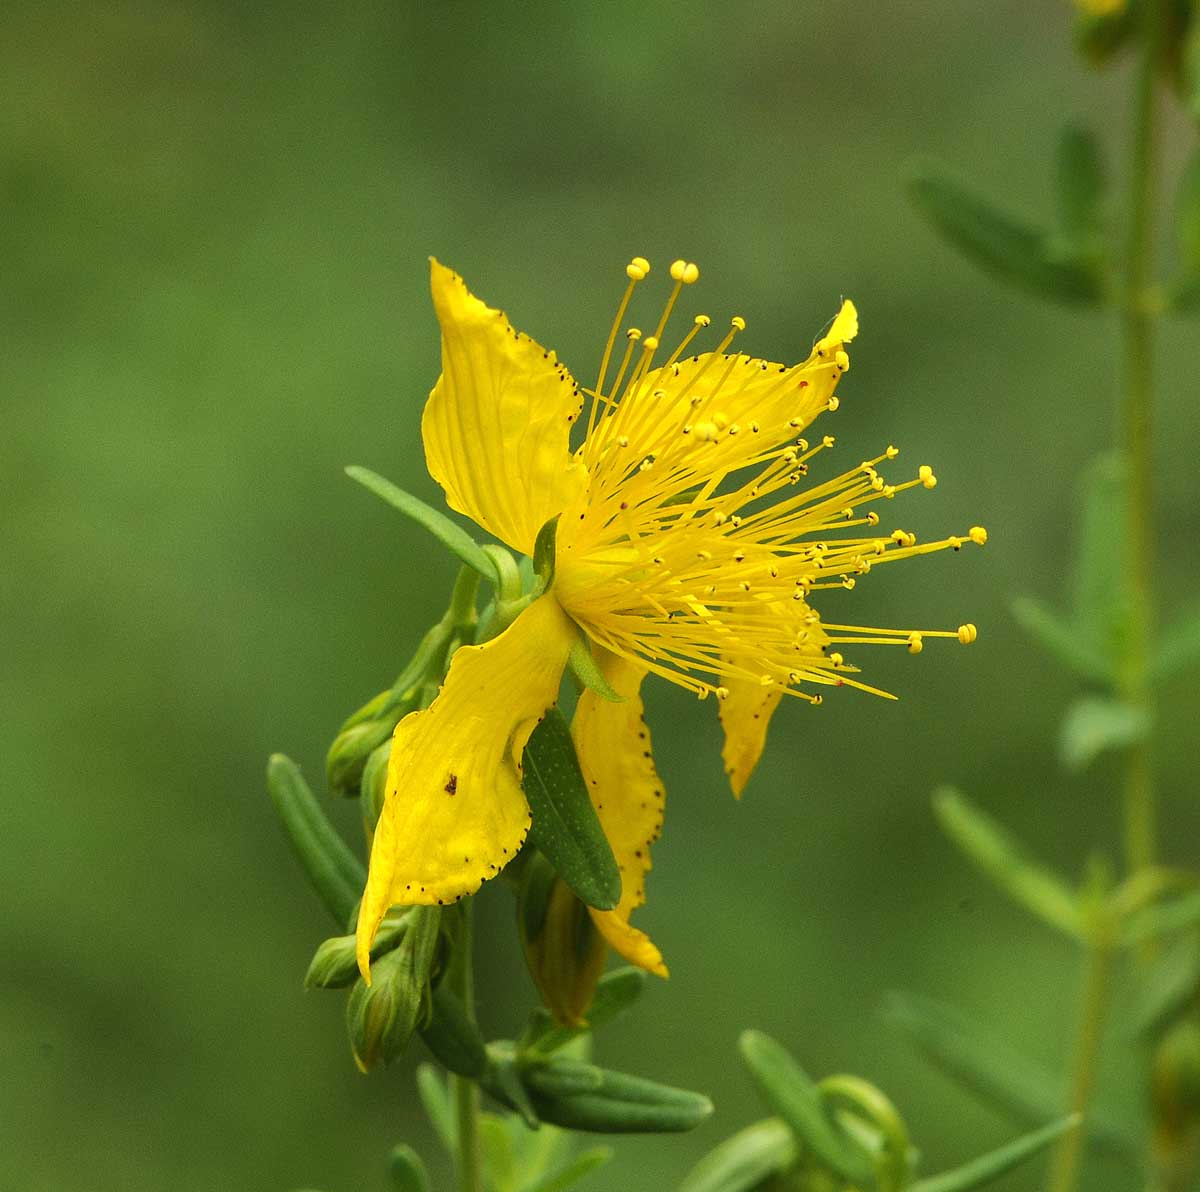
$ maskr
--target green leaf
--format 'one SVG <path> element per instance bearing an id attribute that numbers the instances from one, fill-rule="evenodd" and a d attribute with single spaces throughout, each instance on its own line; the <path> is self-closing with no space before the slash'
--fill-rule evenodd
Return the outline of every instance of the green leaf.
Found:
<path id="1" fill-rule="evenodd" d="M 1133 943 L 1186 930 L 1200 923 L 1200 891 L 1194 891 L 1177 898 L 1159 902 L 1140 910 L 1127 921 L 1124 936 L 1125 942 Z"/>
<path id="2" fill-rule="evenodd" d="M 818 1088 L 784 1048 L 761 1032 L 751 1030 L 743 1033 L 739 1041 L 740 1051 L 754 1078 L 760 1092 L 770 1107 L 789 1127 L 802 1147 L 808 1147 L 822 1164 L 849 1182 L 869 1189 L 875 1186 L 873 1166 L 869 1155 L 837 1125 L 826 1106 Z"/>
<path id="3" fill-rule="evenodd" d="M 484 1167 L 490 1179 L 490 1192 L 515 1192 L 517 1187 L 516 1172 L 511 1135 L 504 1120 L 496 1114 L 482 1114 L 479 1122 L 481 1147 L 484 1158 Z"/>
<path id="4" fill-rule="evenodd" d="M 610 702 L 624 702 L 624 697 L 618 694 L 609 684 L 598 666 L 584 637 L 580 635 L 572 645 L 569 656 L 569 664 L 574 675 L 585 688 L 594 692 Z"/>
<path id="5" fill-rule="evenodd" d="M 523 1050 L 532 1057 L 548 1055 L 575 1039 L 614 1020 L 638 998 L 645 987 L 647 978 L 645 971 L 631 966 L 626 966 L 607 973 L 600 979 L 587 1014 L 587 1025 L 572 1027 L 556 1024 L 544 1010 L 540 1012 L 538 1024 Z"/>
<path id="6" fill-rule="evenodd" d="M 1011 610 L 1015 618 L 1024 630 L 1059 660 L 1082 677 L 1107 684 L 1113 679 L 1113 668 L 1111 662 L 1080 634 L 1076 628 L 1033 598 L 1022 596 L 1013 600 Z"/>
<path id="7" fill-rule="evenodd" d="M 1166 951 L 1156 957 L 1141 977 L 1128 1017 L 1131 1029 L 1138 1035 L 1153 1036 L 1160 1032 L 1193 1004 L 1200 989 L 1200 944 L 1193 933 L 1189 933 L 1175 941 Z"/>
<path id="8" fill-rule="evenodd" d="M 1056 177 L 1059 225 L 1067 240 L 1078 247 L 1086 255 L 1100 255 L 1102 230 L 1101 207 L 1105 185 L 1104 171 L 1099 144 L 1091 130 L 1069 123 L 1061 130 L 1057 147 Z"/>
<path id="9" fill-rule="evenodd" d="M 934 811 L 943 829 L 966 855 L 1004 892 L 1035 915 L 1073 938 L 1084 939 L 1084 914 L 1078 895 L 1065 880 L 1032 858 L 1021 843 L 1005 829 L 973 805 L 958 791 L 943 787 L 933 798 Z"/>
<path id="10" fill-rule="evenodd" d="M 1102 294 L 1101 279 L 1093 264 L 1078 256 L 1056 251 L 1045 232 L 996 207 L 992 202 L 951 176 L 939 163 L 928 161 L 915 164 L 909 172 L 909 192 L 920 213 L 961 253 L 992 276 L 1050 299 L 1079 304 L 1095 303 Z"/>
<path id="11" fill-rule="evenodd" d="M 418 1154 L 411 1147 L 402 1144 L 393 1148 L 388 1159 L 388 1173 L 391 1185 L 395 1192 L 429 1192 L 430 1184 L 426 1169 Z"/>
<path id="12" fill-rule="evenodd" d="M 462 1002 L 443 982 L 433 990 L 431 1018 L 421 1030 L 422 1039 L 436 1059 L 449 1071 L 461 1076 L 478 1080 L 486 1070 L 487 1058 L 484 1041 L 476 1025 L 468 1017 Z"/>
<path id="13" fill-rule="evenodd" d="M 1195 609 L 1161 632 L 1153 650 L 1150 666 L 1152 677 L 1158 680 L 1168 679 L 1200 661 L 1200 609 Z"/>
<path id="14" fill-rule="evenodd" d="M 457 1146 L 457 1125 L 446 1082 L 433 1065 L 424 1063 L 417 1067 L 416 1078 L 418 1094 L 426 1114 L 445 1150 L 453 1155 Z"/>
<path id="15" fill-rule="evenodd" d="M 613 1152 L 611 1148 L 602 1146 L 590 1148 L 582 1152 L 563 1168 L 557 1172 L 526 1187 L 522 1192 L 564 1192 L 575 1185 L 587 1175 L 605 1164 L 611 1159 Z"/>
<path id="16" fill-rule="evenodd" d="M 654 1133 L 687 1131 L 698 1125 L 712 1113 L 712 1103 L 702 1095 L 655 1082 L 573 1061 L 555 1059 L 526 1069 L 522 1074 L 532 1102 L 541 1119 L 569 1129 L 608 1133 Z"/>
<path id="17" fill-rule="evenodd" d="M 533 816 L 528 837 L 580 899 L 590 906 L 605 910 L 615 908 L 621 896 L 620 872 L 587 791 L 567 722 L 558 707 L 551 708 L 529 738 L 523 757 L 523 788 Z"/>
<path id="18" fill-rule="evenodd" d="M 677 1192 L 750 1192 L 770 1177 L 789 1168 L 798 1160 L 798 1150 L 794 1135 L 780 1118 L 770 1118 L 750 1125 L 724 1141 L 708 1153 L 686 1176 Z"/>
<path id="19" fill-rule="evenodd" d="M 494 1041 L 487 1046 L 488 1067 L 480 1083 L 497 1100 L 517 1112 L 528 1129 L 532 1131 L 539 1130 L 540 1120 L 517 1068 L 513 1046 L 506 1041 Z"/>
<path id="20" fill-rule="evenodd" d="M 956 1169 L 911 1184 L 911 1192 L 968 1192 L 993 1181 L 1048 1147 L 1069 1130 L 1080 1127 L 1081 1115 L 1073 1114 L 1038 1129 Z"/>
<path id="21" fill-rule="evenodd" d="M 1069 709 L 1061 725 L 1059 740 L 1059 756 L 1064 768 L 1073 771 L 1081 771 L 1103 752 L 1127 747 L 1145 739 L 1149 730 L 1149 716 L 1144 709 L 1135 708 L 1116 699 L 1090 696 L 1076 701 Z"/>
<path id="22" fill-rule="evenodd" d="M 881 1009 L 884 1019 L 907 1036 L 931 1064 L 1022 1125 L 1043 1122 L 1060 1111 L 1064 1092 L 1055 1073 L 994 1038 L 990 1032 L 953 1007 L 923 996 L 895 991 L 888 994 Z M 1095 1108 L 1090 1112 L 1088 1142 L 1136 1160 L 1138 1143 L 1130 1138 L 1118 1120 Z"/>
<path id="23" fill-rule="evenodd" d="M 293 848 L 313 887 L 339 926 L 345 928 L 364 889 L 366 875 L 363 866 L 335 830 L 294 762 L 283 754 L 273 754 L 269 761 L 267 771 L 268 792 Z"/>
<path id="24" fill-rule="evenodd" d="M 498 582 L 496 570 L 490 558 L 467 532 L 445 515 L 371 470 L 360 466 L 352 465 L 345 468 L 346 474 L 427 530 L 463 562 L 494 584 Z"/>

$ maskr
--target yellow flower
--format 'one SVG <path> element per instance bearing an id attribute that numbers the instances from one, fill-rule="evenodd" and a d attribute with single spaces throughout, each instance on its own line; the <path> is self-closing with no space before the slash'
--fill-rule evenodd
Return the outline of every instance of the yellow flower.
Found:
<path id="1" fill-rule="evenodd" d="M 1127 5 L 1127 0 L 1075 0 L 1075 4 L 1078 10 L 1089 16 L 1100 17 L 1113 16 L 1123 12 Z"/>
<path id="2" fill-rule="evenodd" d="M 910 480 L 892 484 L 877 469 L 896 449 L 807 488 L 801 483 L 834 439 L 806 440 L 801 433 L 821 412 L 836 409 L 835 385 L 850 365 L 845 347 L 859 329 L 855 307 L 847 301 L 805 362 L 790 367 L 728 352 L 744 321 L 736 317 L 715 350 L 685 358 L 686 351 L 711 320 L 699 315 L 677 348 L 659 365 L 662 337 L 682 288 L 699 278 L 696 265 L 679 261 L 670 267 L 674 286 L 651 334 L 627 329 L 622 350 L 614 353 L 632 294 L 650 264 L 635 258 L 593 390 L 581 390 L 563 364 L 468 291 L 459 276 L 433 261 L 431 290 L 442 333 L 442 372 L 423 413 L 422 430 L 428 467 L 452 506 L 515 550 L 530 554 L 542 525 L 558 517 L 554 584 L 493 641 L 457 650 L 438 698 L 398 724 L 358 925 L 359 963 L 366 975 L 371 941 L 389 905 L 448 903 L 475 891 L 517 854 L 531 819 L 521 787 L 522 751 L 539 718 L 555 701 L 568 656 L 581 628 L 619 703 L 585 690 L 571 729 L 590 794 L 621 871 L 624 892 L 616 909 L 591 912 L 602 935 L 627 960 L 665 976 L 661 952 L 628 918 L 644 901 L 644 881 L 662 821 L 664 792 L 654 767 L 639 691 L 648 671 L 719 702 L 727 772 L 739 795 L 761 755 L 770 718 L 784 694 L 819 704 L 821 688 L 848 686 L 887 696 L 858 679 L 842 648 L 865 644 L 897 644 L 919 653 L 924 636 L 975 638 L 974 626 L 930 633 L 823 623 L 809 602 L 814 592 L 850 587 L 873 566 L 986 539 L 983 529 L 925 544 L 903 529 L 883 534 L 872 506 L 908 488 L 937 484 L 928 466 Z M 572 450 L 570 433 L 584 406 L 590 397 L 585 438 Z"/>

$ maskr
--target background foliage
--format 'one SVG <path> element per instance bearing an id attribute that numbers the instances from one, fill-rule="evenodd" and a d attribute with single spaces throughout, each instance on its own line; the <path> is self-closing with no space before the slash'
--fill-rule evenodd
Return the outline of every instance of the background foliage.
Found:
<path id="1" fill-rule="evenodd" d="M 831 429 L 854 461 L 896 440 L 910 462 L 936 465 L 938 492 L 907 500 L 896 521 L 921 533 L 987 524 L 989 548 L 873 575 L 847 600 L 867 622 L 981 626 L 979 644 L 873 657 L 872 679 L 904 694 L 894 706 L 850 694 L 782 715 L 742 806 L 724 790 L 712 711 L 657 685 L 648 702 L 669 809 L 644 916 L 674 973 L 602 1040 L 601 1059 L 714 1095 L 715 1122 L 687 1137 L 620 1140 L 606 1184 L 657 1187 L 760 1108 L 734 1060 L 738 1030 L 752 1023 L 784 1042 L 811 1072 L 856 1070 L 899 1097 L 934 1170 L 1011 1137 L 1013 1129 L 927 1069 L 876 1016 L 883 992 L 896 985 L 945 998 L 1003 1026 L 1012 1043 L 1058 1061 L 1068 1048 L 1078 957 L 980 882 L 934 826 L 927 793 L 950 779 L 1068 869 L 1117 829 L 1109 780 L 1061 774 L 1053 757 L 1059 713 L 1076 688 L 1018 630 L 1007 609 L 1017 591 L 1060 596 L 1075 474 L 1107 441 L 1116 366 L 1107 335 L 1089 316 L 1026 303 L 982 279 L 934 239 L 901 197 L 903 162 L 933 150 L 1018 207 L 1045 211 L 1049 152 L 1063 116 L 1116 109 L 1125 79 L 1067 68 L 1070 12 L 1032 3 L 575 5 L 260 5 L 149 2 L 10 7 L 0 19 L 0 341 L 3 345 L 0 835 L 5 844 L 0 922 L 0 1185 L 55 1189 L 369 1187 L 395 1137 L 430 1148 L 406 1066 L 363 1079 L 349 1062 L 338 1001 L 301 993 L 301 976 L 322 930 L 261 789 L 265 755 L 283 747 L 319 782 L 323 747 L 345 712 L 388 682 L 444 603 L 455 565 L 341 474 L 343 463 L 364 462 L 436 500 L 421 463 L 418 412 L 438 368 L 424 257 L 434 251 L 586 376 L 597 356 L 630 254 L 700 261 L 699 309 L 748 317 L 747 348 L 781 360 L 802 356 L 844 292 L 858 301 L 864 327 Z M 1167 326 L 1160 373 L 1160 587 L 1175 610 L 1198 581 L 1185 325 Z M 1160 768 L 1168 859 L 1184 860 L 1197 831 L 1189 738 L 1198 700 L 1186 676 L 1162 693 Z M 482 1006 L 486 1031 L 509 1034 L 529 997 L 505 891 L 481 905 L 482 965 L 510 975 L 511 996 Z M 1106 1050 L 1106 1084 L 1118 1104 L 1127 1052 L 1119 1035 Z M 996 1187 L 1032 1187 L 1029 1170 Z"/>

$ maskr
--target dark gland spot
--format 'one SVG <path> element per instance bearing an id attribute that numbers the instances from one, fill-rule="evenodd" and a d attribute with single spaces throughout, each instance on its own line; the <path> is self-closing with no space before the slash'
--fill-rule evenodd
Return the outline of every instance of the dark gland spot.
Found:
<path id="1" fill-rule="evenodd" d="M 457 791 L 458 780 L 456 775 L 451 774 L 448 781 L 445 786 L 445 790 L 450 796 L 454 796 Z"/>

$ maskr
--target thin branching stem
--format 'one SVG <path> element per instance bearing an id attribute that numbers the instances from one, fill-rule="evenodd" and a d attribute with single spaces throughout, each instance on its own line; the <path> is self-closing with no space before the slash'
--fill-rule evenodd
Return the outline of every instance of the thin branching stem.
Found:
<path id="1" fill-rule="evenodd" d="M 481 1100 L 479 1087 L 472 1079 L 451 1075 L 457 1127 L 456 1173 L 458 1192 L 483 1192 L 482 1159 L 479 1126 Z M 459 925 L 455 937 L 453 954 L 447 977 L 453 991 L 460 999 L 470 1022 L 475 1022 L 473 962 L 473 902 L 468 898 L 459 904 Z"/>

